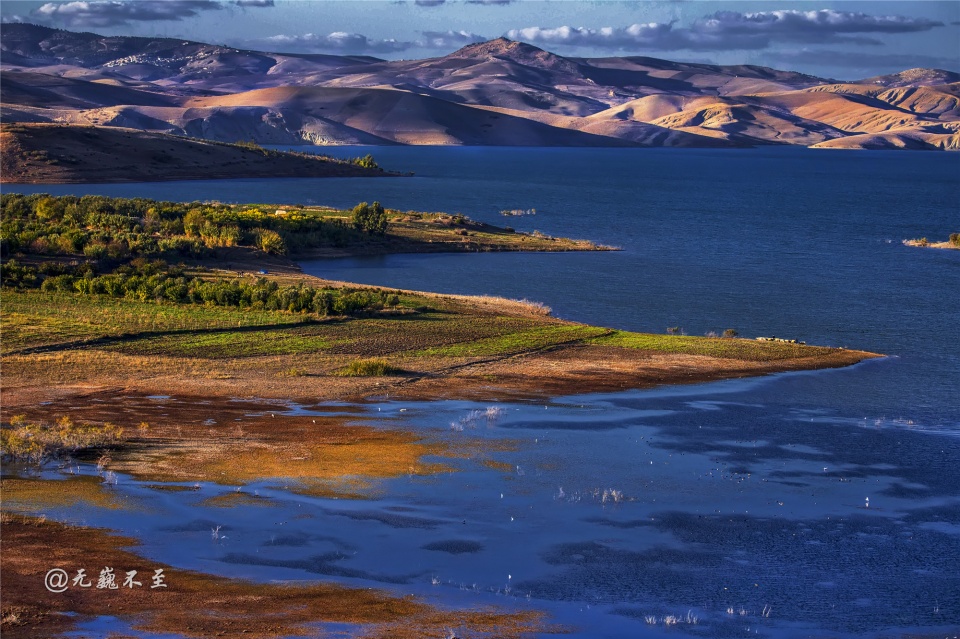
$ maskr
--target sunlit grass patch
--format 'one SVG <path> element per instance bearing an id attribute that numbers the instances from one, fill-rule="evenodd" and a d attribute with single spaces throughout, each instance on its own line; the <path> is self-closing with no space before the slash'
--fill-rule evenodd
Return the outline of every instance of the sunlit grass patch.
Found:
<path id="1" fill-rule="evenodd" d="M 762 342 L 748 339 L 730 338 L 711 338 L 675 335 L 650 334 L 621 331 L 616 331 L 612 334 L 588 340 L 591 344 L 670 353 L 690 354 L 749 361 L 771 361 L 828 355 L 837 351 L 837 349 L 778 342 Z"/>
<path id="2" fill-rule="evenodd" d="M 1 316 L 4 328 L 3 351 L 8 352 L 27 347 L 33 347 L 112 336 L 133 335 L 140 333 L 178 331 L 207 331 L 218 328 L 233 329 L 246 327 L 296 324 L 308 321 L 308 317 L 280 312 L 247 310 L 189 305 L 146 303 L 103 296 L 86 296 L 36 291 L 18 292 L 4 289 Z"/>
<path id="3" fill-rule="evenodd" d="M 264 330 L 252 330 L 242 331 L 230 329 L 224 331 L 154 336 L 149 336 L 122 341 L 109 346 L 104 349 L 135 355 L 164 355 L 184 357 L 215 358 L 247 357 L 265 355 L 289 355 L 321 351 L 330 347 L 331 341 L 322 336 L 320 327 L 283 326 Z"/>
<path id="4" fill-rule="evenodd" d="M 147 482 L 213 482 L 221 485 L 240 486 L 263 480 L 278 480 L 295 492 L 345 498 L 356 498 L 368 495 L 377 488 L 381 480 L 405 476 L 422 476 L 452 472 L 452 468 L 444 463 L 424 461 L 427 456 L 444 456 L 447 451 L 442 444 L 423 441 L 404 431 L 382 431 L 361 427 L 351 427 L 351 432 L 329 436 L 305 430 L 296 438 L 287 433 L 281 440 L 256 438 L 253 434 L 245 438 L 208 441 L 185 440 L 175 445 L 165 444 L 150 450 L 117 451 L 110 466 Z"/>
<path id="5" fill-rule="evenodd" d="M 421 350 L 412 355 L 421 356 L 474 357 L 500 355 L 538 350 L 565 343 L 595 338 L 609 332 L 603 328 L 578 325 L 546 325 L 477 340 Z"/>
<path id="6" fill-rule="evenodd" d="M 37 513 L 53 508 L 72 508 L 78 505 L 114 510 L 131 509 L 131 503 L 106 487 L 105 482 L 98 476 L 76 476 L 61 480 L 49 480 L 29 478 L 13 478 L 0 480 L 0 488 L 3 494 L 3 508 L 10 511 L 29 513 Z"/>

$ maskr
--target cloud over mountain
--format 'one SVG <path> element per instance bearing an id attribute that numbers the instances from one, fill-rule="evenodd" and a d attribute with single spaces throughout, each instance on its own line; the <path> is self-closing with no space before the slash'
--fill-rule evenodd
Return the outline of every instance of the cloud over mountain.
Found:
<path id="1" fill-rule="evenodd" d="M 466 45 L 484 41 L 486 37 L 463 30 L 458 31 L 448 30 L 446 31 L 423 31 L 420 38 L 414 41 L 406 41 L 391 39 L 374 39 L 358 33 L 334 32 L 326 35 L 309 33 L 301 35 L 278 35 L 263 39 L 247 42 L 252 46 L 286 52 L 309 53 L 370 54 L 386 54 L 400 52 L 415 48 L 448 51 L 456 49 Z"/>
<path id="2" fill-rule="evenodd" d="M 299 35 L 277 35 L 258 41 L 259 44 L 264 44 L 279 51 L 302 52 L 328 51 L 344 54 L 373 53 L 386 53 L 403 51 L 412 47 L 414 43 L 389 39 L 372 39 L 362 34 L 343 32 L 334 32 L 326 35 L 310 33 Z"/>
<path id="3" fill-rule="evenodd" d="M 415 44 L 424 48 L 447 49 L 453 49 L 461 47 L 465 45 L 484 41 L 488 38 L 480 35 L 462 30 L 458 31 L 447 30 L 449 31 L 423 31 L 421 40 Z"/>
<path id="4" fill-rule="evenodd" d="M 563 26 L 555 28 L 529 27 L 507 31 L 507 37 L 534 43 L 620 49 L 635 48 L 665 50 L 743 50 L 764 49 L 778 42 L 801 43 L 847 43 L 877 45 L 880 41 L 861 35 L 872 33 L 906 33 L 927 31 L 945 24 L 928 19 L 899 16 L 873 16 L 863 13 L 828 10 L 809 11 L 779 10 L 766 12 L 744 13 L 728 11 L 718 12 L 695 21 L 690 27 L 676 27 L 674 23 L 638 23 L 626 27 L 578 28 Z"/>

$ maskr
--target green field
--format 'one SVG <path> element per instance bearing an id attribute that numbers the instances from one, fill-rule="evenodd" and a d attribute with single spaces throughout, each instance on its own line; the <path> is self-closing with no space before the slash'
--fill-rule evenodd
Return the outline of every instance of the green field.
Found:
<path id="1" fill-rule="evenodd" d="M 616 331 L 611 334 L 589 340 L 591 344 L 670 353 L 697 355 L 740 360 L 764 362 L 826 355 L 834 352 L 838 349 L 777 342 L 764 342 L 746 339 L 730 338 L 714 338 L 674 335 L 651 334 Z"/>

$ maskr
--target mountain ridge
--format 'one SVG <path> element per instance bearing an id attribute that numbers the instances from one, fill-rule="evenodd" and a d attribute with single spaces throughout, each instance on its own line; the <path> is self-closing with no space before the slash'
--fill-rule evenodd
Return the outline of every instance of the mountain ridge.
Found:
<path id="1" fill-rule="evenodd" d="M 960 146 L 960 74 L 940 69 L 911 69 L 850 83 L 757 65 L 720 65 L 678 62 L 642 56 L 567 58 L 523 42 L 501 38 L 467 45 L 447 55 L 419 60 L 389 61 L 371 57 L 275 53 L 169 38 L 103 36 L 7 22 L 0 27 L 0 116 L 6 122 L 61 122 L 79 125 L 124 126 L 231 142 L 243 140 L 285 144 L 429 144 L 577 146 L 749 146 L 787 144 L 839 148 L 872 148 L 878 144 L 927 149 L 953 149 Z"/>

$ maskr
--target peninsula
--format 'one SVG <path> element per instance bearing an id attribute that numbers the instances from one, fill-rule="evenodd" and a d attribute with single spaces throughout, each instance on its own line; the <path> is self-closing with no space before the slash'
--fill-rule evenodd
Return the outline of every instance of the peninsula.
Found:
<path id="1" fill-rule="evenodd" d="M 370 177 L 399 175 L 383 171 L 369 158 L 357 158 L 352 161 L 299 152 L 285 152 L 265 149 L 255 142 L 229 143 L 119 127 L 29 123 L 5 124 L 0 129 L 0 176 L 3 183 L 37 184 L 143 182 L 199 179 L 313 177 Z"/>

